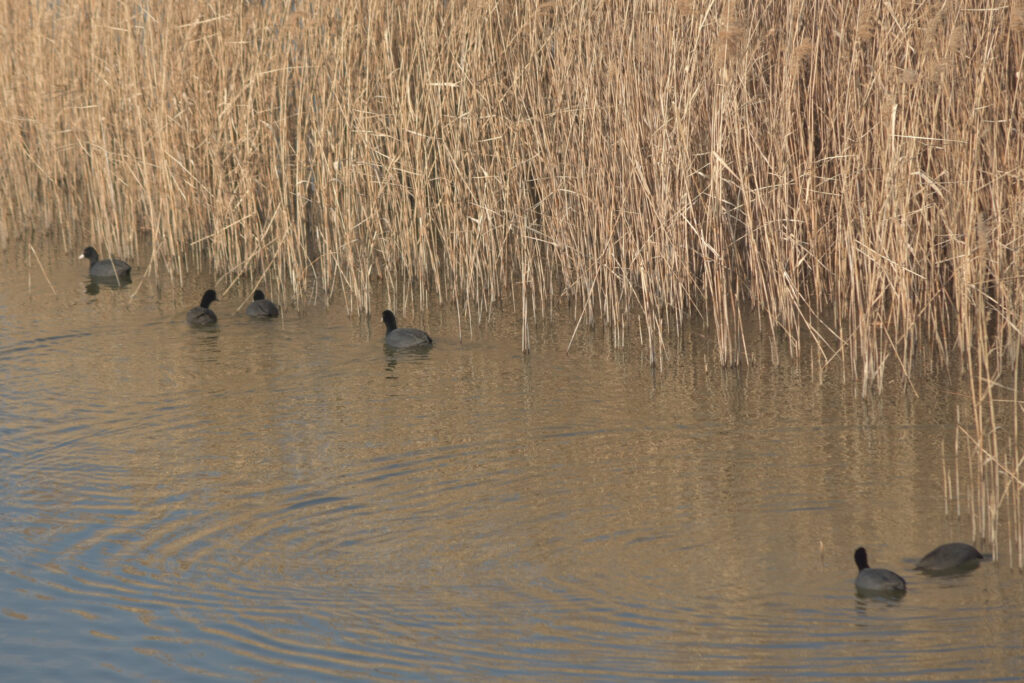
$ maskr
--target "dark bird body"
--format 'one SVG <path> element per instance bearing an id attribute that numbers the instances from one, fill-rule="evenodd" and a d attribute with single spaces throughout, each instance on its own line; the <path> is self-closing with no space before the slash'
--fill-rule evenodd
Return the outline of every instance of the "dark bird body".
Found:
<path id="1" fill-rule="evenodd" d="M 257 289 L 254 293 L 252 302 L 247 306 L 246 314 L 252 317 L 260 317 L 275 318 L 279 316 L 279 309 L 274 303 L 267 299 L 262 291 Z"/>
<path id="2" fill-rule="evenodd" d="M 96 278 L 118 280 L 125 280 L 130 279 L 131 266 L 127 263 L 121 260 L 112 258 L 108 259 L 100 260 L 99 255 L 92 246 L 88 246 L 79 257 L 81 259 L 88 259 L 90 263 L 89 276 Z"/>
<path id="3" fill-rule="evenodd" d="M 187 313 L 186 318 L 189 324 L 193 326 L 200 327 L 209 326 L 217 323 L 217 316 L 209 307 L 211 303 L 218 300 L 215 291 L 211 289 L 206 291 L 203 296 L 200 305 L 191 309 Z"/>
<path id="4" fill-rule="evenodd" d="M 984 557 L 977 549 L 967 543 L 949 543 L 937 547 L 922 558 L 917 564 L 915 568 L 926 572 L 939 573 L 966 571 L 976 568 Z"/>
<path id="5" fill-rule="evenodd" d="M 860 570 L 854 584 L 859 591 L 865 593 L 881 593 L 900 594 L 906 592 L 906 584 L 904 579 L 892 571 L 885 569 L 870 568 L 867 561 L 867 554 L 865 548 L 861 547 L 855 551 L 855 562 Z"/>
<path id="6" fill-rule="evenodd" d="M 386 345 L 393 348 L 406 348 L 432 345 L 432 339 L 427 333 L 421 330 L 413 328 L 401 328 L 397 327 L 397 322 L 393 312 L 389 310 L 385 310 L 382 315 L 382 320 L 385 324 L 387 329 L 385 340 Z"/>

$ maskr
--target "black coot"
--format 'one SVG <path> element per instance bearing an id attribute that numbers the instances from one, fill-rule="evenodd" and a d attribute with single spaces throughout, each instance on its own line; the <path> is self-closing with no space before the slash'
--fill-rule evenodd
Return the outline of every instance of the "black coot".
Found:
<path id="1" fill-rule="evenodd" d="M 421 330 L 413 328 L 398 328 L 395 316 L 391 310 L 385 310 L 382 315 L 382 320 L 385 324 L 387 329 L 385 340 L 386 345 L 395 348 L 407 348 L 411 347 L 432 345 L 432 339 L 427 333 Z"/>
<path id="2" fill-rule="evenodd" d="M 937 547 L 922 558 L 917 564 L 915 568 L 929 573 L 948 573 L 973 570 L 978 567 L 983 555 L 974 547 L 965 543 L 949 543 Z"/>
<path id="3" fill-rule="evenodd" d="M 121 260 L 112 258 L 109 259 L 99 260 L 99 254 L 92 246 L 88 246 L 79 257 L 81 259 L 88 259 L 90 263 L 89 273 L 91 277 L 107 279 L 124 280 L 130 278 L 131 266 L 127 263 Z"/>
<path id="4" fill-rule="evenodd" d="M 266 298 L 262 290 L 257 289 L 254 293 L 252 302 L 248 306 L 246 310 L 247 315 L 254 317 L 262 317 L 275 318 L 279 316 L 279 309 L 275 304 Z"/>
<path id="5" fill-rule="evenodd" d="M 867 593 L 902 593 L 906 591 L 906 584 L 904 579 L 890 570 L 870 568 L 867 561 L 867 552 L 862 546 L 855 550 L 855 561 L 859 570 L 855 585 L 859 591 Z"/>
<path id="6" fill-rule="evenodd" d="M 209 307 L 211 303 L 218 300 L 215 291 L 211 289 L 206 291 L 203 295 L 200 305 L 189 310 L 186 316 L 188 323 L 194 326 L 200 327 L 212 325 L 217 323 L 217 316 Z"/>

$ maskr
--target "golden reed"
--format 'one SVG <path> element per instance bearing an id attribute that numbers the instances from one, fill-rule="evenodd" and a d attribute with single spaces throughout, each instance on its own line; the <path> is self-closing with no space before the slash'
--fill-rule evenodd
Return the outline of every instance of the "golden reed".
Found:
<path id="1" fill-rule="evenodd" d="M 741 363 L 748 357 L 742 314 L 751 309 L 771 331 L 772 353 L 805 351 L 850 368 L 867 394 L 890 379 L 908 380 L 920 365 L 970 367 L 975 377 L 1004 377 L 1017 367 L 1024 321 L 1024 91 L 1024 11 L 1019 0 L 994 3 L 829 0 L 545 1 L 412 0 L 408 2 L 240 0 L 0 0 L 0 242 L 53 235 L 73 250 L 86 242 L 124 256 L 148 250 L 148 260 L 178 277 L 200 258 L 214 269 L 227 292 L 237 281 L 271 281 L 299 300 L 332 295 L 363 311 L 380 290 L 424 304 L 436 297 L 478 317 L 500 299 L 520 307 L 526 350 L 531 319 L 560 301 L 572 306 L 583 323 L 608 325 L 617 344 L 636 334 L 659 364 L 667 342 L 695 314 L 705 317 L 723 365 Z"/>

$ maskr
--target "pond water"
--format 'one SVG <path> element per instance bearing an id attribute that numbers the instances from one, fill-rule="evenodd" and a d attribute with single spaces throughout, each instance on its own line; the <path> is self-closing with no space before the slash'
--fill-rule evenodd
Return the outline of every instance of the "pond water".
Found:
<path id="1" fill-rule="evenodd" d="M 269 322 L 246 319 L 242 291 L 222 293 L 216 330 L 191 330 L 183 317 L 213 280 L 199 275 L 184 289 L 139 273 L 131 287 L 90 292 L 77 252 L 5 260 L 0 284 L 0 680 L 326 679 L 723 680 L 1017 680 L 1024 667 L 1024 578 L 1004 563 L 987 562 L 967 575 L 933 579 L 912 570 L 914 560 L 939 543 L 972 539 L 969 523 L 944 514 L 941 459 L 951 461 L 955 388 L 920 381 L 913 396 L 897 389 L 865 402 L 837 377 L 820 383 L 796 366 L 717 367 L 704 329 L 689 330 L 664 372 L 651 374 L 639 352 L 610 350 L 599 331 L 587 331 L 565 352 L 576 321 L 567 314 L 534 326 L 532 354 L 520 354 L 520 320 L 511 313 L 472 327 L 442 305 L 422 312 L 389 300 L 402 323 L 428 328 L 437 343 L 428 353 L 387 353 L 379 317 L 349 317 L 341 306 L 284 307 L 283 318 Z M 902 601 L 856 596 L 853 550 L 866 545 L 872 564 L 901 572 L 910 587 Z"/>

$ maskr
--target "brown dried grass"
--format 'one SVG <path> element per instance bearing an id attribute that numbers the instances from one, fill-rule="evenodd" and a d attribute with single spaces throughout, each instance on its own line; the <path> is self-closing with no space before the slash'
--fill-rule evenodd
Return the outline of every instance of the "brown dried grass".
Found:
<path id="1" fill-rule="evenodd" d="M 1021 306 L 1019 239 L 1021 223 L 1020 51 L 1012 11 L 973 12 L 953 4 L 747 3 L 413 2 L 400 10 L 383 4 L 245 2 L 138 3 L 108 0 L 3 2 L 3 169 L 5 234 L 54 230 L 66 241 L 88 239 L 122 255 L 149 248 L 153 262 L 178 275 L 204 257 L 229 284 L 239 277 L 284 283 L 298 299 L 333 293 L 362 310 L 382 281 L 389 294 L 448 300 L 481 315 L 496 301 L 508 299 L 533 315 L 562 298 L 577 306 L 585 322 L 607 324 L 622 343 L 638 318 L 655 360 L 663 353 L 664 331 L 680 328 L 694 311 L 707 312 L 726 365 L 745 360 L 739 307 L 751 305 L 796 353 L 808 338 L 827 359 L 846 358 L 868 386 L 881 386 L 887 368 L 908 375 L 921 349 L 956 359 L 983 334 L 1008 350 L 1019 346 Z"/>

